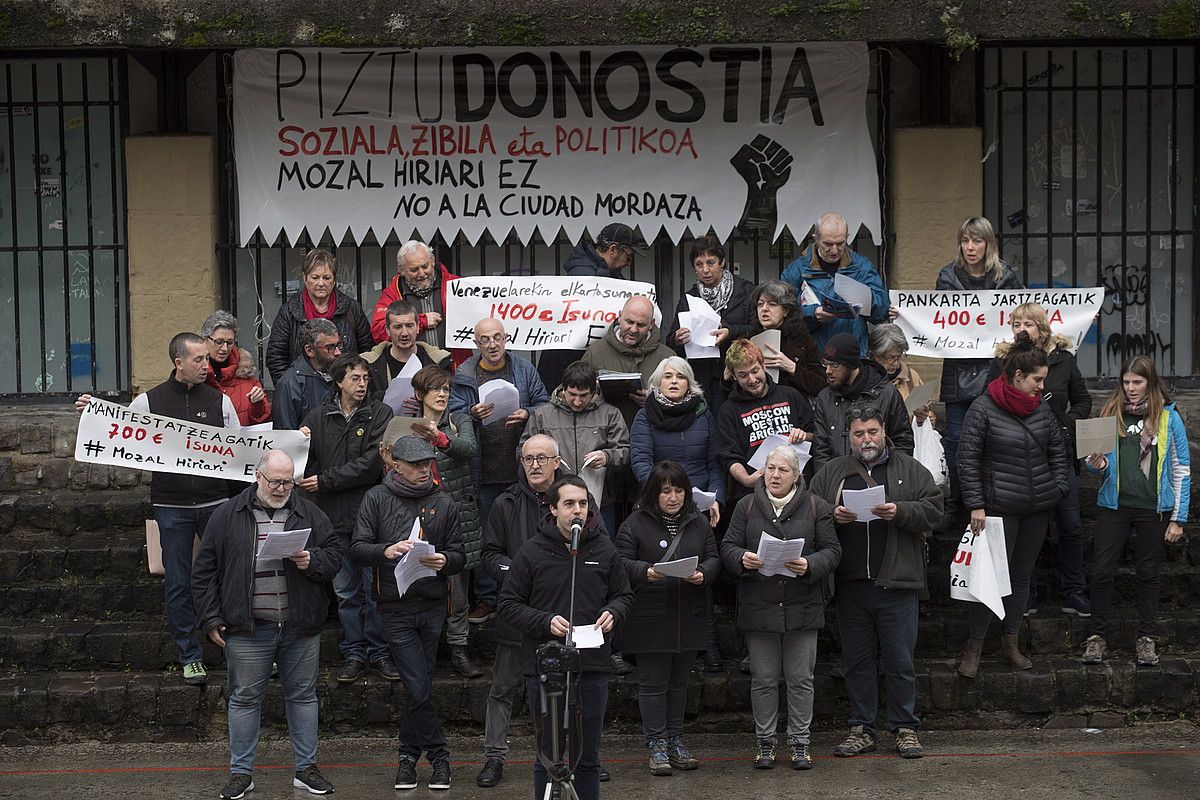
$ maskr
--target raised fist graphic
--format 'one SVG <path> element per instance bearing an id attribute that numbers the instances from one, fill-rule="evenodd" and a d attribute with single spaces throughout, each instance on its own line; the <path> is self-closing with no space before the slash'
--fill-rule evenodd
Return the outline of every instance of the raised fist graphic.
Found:
<path id="1" fill-rule="evenodd" d="M 774 231 L 778 215 L 776 198 L 779 189 L 789 180 L 793 156 L 778 143 L 764 135 L 758 134 L 750 143 L 743 145 L 731 159 L 731 163 L 747 184 L 747 197 L 744 212 L 739 226 L 764 231 Z"/>

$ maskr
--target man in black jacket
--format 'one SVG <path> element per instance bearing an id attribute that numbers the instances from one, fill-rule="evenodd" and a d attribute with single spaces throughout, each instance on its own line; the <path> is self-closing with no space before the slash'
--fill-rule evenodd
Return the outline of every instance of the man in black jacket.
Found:
<path id="1" fill-rule="evenodd" d="M 818 470 L 833 458 L 851 454 L 846 417 L 856 407 L 872 406 L 880 410 L 893 449 L 913 455 L 914 439 L 908 413 L 903 401 L 882 367 L 874 361 L 861 359 L 858 338 L 852 334 L 843 333 L 834 335 L 825 346 L 823 357 L 828 385 L 817 396 L 815 407 L 815 441 L 812 448 L 813 469 Z"/>
<path id="2" fill-rule="evenodd" d="M 393 788 L 411 789 L 417 786 L 416 764 L 423 751 L 433 766 L 430 789 L 449 789 L 451 780 L 449 754 L 433 702 L 432 682 L 440 636 L 447 616 L 448 577 L 460 573 L 466 561 L 457 507 L 434 477 L 435 448 L 426 440 L 412 435 L 398 438 L 385 457 L 386 472 L 382 484 L 369 490 L 362 500 L 352 538 L 351 553 L 354 563 L 373 568 L 373 587 L 382 614 L 384 634 L 406 689 L 399 736 L 399 764 Z M 419 540 L 430 543 L 435 551 L 419 558 L 419 564 L 434 574 L 418 575 L 401 591 L 397 569 Z"/>
<path id="3" fill-rule="evenodd" d="M 874 751 L 877 737 L 878 689 L 877 663 L 881 657 L 887 689 L 887 724 L 895 736 L 897 752 L 904 758 L 919 758 L 924 754 L 917 736 L 915 654 L 920 594 L 926 589 L 926 560 L 923 540 L 941 518 L 943 506 L 942 493 L 928 470 L 911 456 L 887 447 L 887 432 L 878 408 L 856 409 L 849 422 L 851 454 L 833 459 L 812 478 L 811 491 L 832 505 L 836 531 L 843 551 L 836 573 L 836 598 L 847 689 L 851 700 L 850 734 L 835 750 L 835 755 L 847 757 Z M 869 509 L 876 518 L 862 520 L 846 507 L 843 491 L 865 489 L 883 485 L 885 501 Z"/>
<path id="4" fill-rule="evenodd" d="M 315 318 L 301 325 L 299 339 L 302 352 L 276 384 L 273 407 L 273 429 L 297 430 L 310 411 L 323 405 L 334 393 L 329 373 L 332 362 L 341 354 L 343 345 L 340 334 L 333 322 L 323 318 Z"/>
<path id="5" fill-rule="evenodd" d="M 254 484 L 221 505 L 210 518 L 192 569 L 191 587 L 200 628 L 213 643 L 225 649 L 228 672 L 228 720 L 231 774 L 221 793 L 222 800 L 237 800 L 254 788 L 252 775 L 258 742 L 262 703 L 274 663 L 278 664 L 295 764 L 293 787 L 324 795 L 334 790 L 317 768 L 318 704 L 316 687 L 319 671 L 320 633 L 329 610 L 325 586 L 341 567 L 341 546 L 326 515 L 312 503 L 293 494 L 294 463 L 286 453 L 270 449 L 260 459 Z M 284 558 L 257 559 L 257 554 L 271 533 L 311 529 L 305 547 Z"/>
<path id="6" fill-rule="evenodd" d="M 366 402 L 369 380 L 366 361 L 358 354 L 344 354 L 333 362 L 330 373 L 338 394 L 323 406 L 306 415 L 300 430 L 311 437 L 305 477 L 298 484 L 329 517 L 343 549 L 343 565 L 333 582 L 343 634 L 340 648 L 346 663 L 336 677 L 339 683 L 354 683 L 365 671 L 370 662 L 386 680 L 398 681 L 400 676 L 389 655 L 378 608 L 370 594 L 366 571 L 350 560 L 350 538 L 362 498 L 368 490 L 379 483 L 383 469 L 378 447 L 393 415 L 390 408 L 380 402 Z"/>
<path id="7" fill-rule="evenodd" d="M 521 631 L 523 643 L 522 659 L 529 705 L 541 725 L 540 750 L 549 756 L 551 737 L 561 734 L 561 721 L 542 717 L 534 655 L 541 644 L 566 637 L 573 627 L 592 627 L 608 634 L 630 614 L 633 594 L 613 542 L 603 533 L 590 502 L 586 485 L 579 476 L 569 475 L 553 482 L 547 493 L 551 515 L 512 560 L 499 598 L 499 617 Z M 572 695 L 581 705 L 581 741 L 571 743 L 570 752 L 579 756 L 574 786 L 580 800 L 598 799 L 600 744 L 611 664 L 610 637 L 606 637 L 598 647 L 579 650 L 580 673 L 575 678 Z M 543 797 L 548 774 L 539 759 L 534 766 L 534 797 Z M 572 523 L 583 521 L 577 554 L 570 550 Z M 573 620 L 566 617 L 571 607 L 571 577 L 573 564 L 576 572 Z"/>

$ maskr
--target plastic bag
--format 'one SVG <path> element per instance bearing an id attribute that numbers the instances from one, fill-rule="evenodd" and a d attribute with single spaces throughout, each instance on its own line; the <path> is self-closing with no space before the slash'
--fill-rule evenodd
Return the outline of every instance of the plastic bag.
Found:
<path id="1" fill-rule="evenodd" d="M 984 531 L 976 536 L 967 525 L 950 567 L 951 587 L 951 598 L 971 602 L 980 602 L 986 605 L 1002 620 L 1005 616 L 1002 598 L 1011 594 L 1011 587 L 1005 543 L 1003 518 L 990 516 L 986 518 Z"/>
<path id="2" fill-rule="evenodd" d="M 931 422 L 927 421 L 922 424 L 912 423 L 914 439 L 914 458 L 929 470 L 938 486 L 944 488 L 948 483 L 948 470 L 941 436 L 934 428 Z"/>

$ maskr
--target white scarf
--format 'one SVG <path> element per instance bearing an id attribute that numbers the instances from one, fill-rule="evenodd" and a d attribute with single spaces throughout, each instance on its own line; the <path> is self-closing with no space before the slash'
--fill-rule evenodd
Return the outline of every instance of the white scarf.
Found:
<path id="1" fill-rule="evenodd" d="M 780 498 L 774 497 L 767 489 L 767 496 L 774 510 L 777 519 L 785 508 L 792 500 L 797 490 L 798 486 L 794 485 L 792 490 L 787 494 Z"/>

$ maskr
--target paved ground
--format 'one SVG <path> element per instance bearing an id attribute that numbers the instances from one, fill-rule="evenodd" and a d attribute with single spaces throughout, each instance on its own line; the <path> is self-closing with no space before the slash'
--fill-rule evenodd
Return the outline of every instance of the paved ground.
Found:
<path id="1" fill-rule="evenodd" d="M 826 735 L 816 738 L 817 768 L 805 774 L 778 767 L 770 772 L 753 771 L 749 762 L 750 736 L 714 735 L 693 737 L 693 749 L 705 762 L 699 771 L 662 778 L 648 776 L 640 743 L 632 737 L 605 737 L 605 760 L 615 778 L 601 790 L 609 798 L 707 798 L 795 798 L 798 791 L 814 791 L 827 798 L 954 798 L 1011 800 L 1018 797 L 1061 800 L 1119 797 L 1123 800 L 1192 795 L 1200 768 L 1200 731 L 1193 723 L 1173 722 L 1089 733 L 1078 730 L 1025 730 L 1002 732 L 927 731 L 922 737 L 928 754 L 922 761 L 904 761 L 887 754 L 891 737 L 880 739 L 885 753 L 848 760 L 829 756 L 837 737 Z M 227 771 L 223 744 L 170 744 L 98 744 L 0 749 L 0 798 L 61 800 L 125 796 L 167 800 L 171 798 L 216 798 Z M 342 798 L 428 798 L 432 796 L 529 800 L 528 740 L 516 741 L 507 777 L 498 789 L 482 790 L 474 786 L 479 739 L 459 739 L 451 743 L 455 755 L 454 788 L 448 793 L 420 789 L 399 794 L 391 789 L 395 758 L 390 740 L 342 738 L 321 743 L 321 764 Z M 299 799 L 308 796 L 290 788 L 290 750 L 285 740 L 273 739 L 262 744 L 253 800 Z M 424 765 L 418 775 L 426 781 L 429 769 Z"/>

